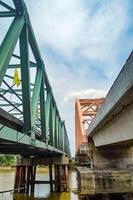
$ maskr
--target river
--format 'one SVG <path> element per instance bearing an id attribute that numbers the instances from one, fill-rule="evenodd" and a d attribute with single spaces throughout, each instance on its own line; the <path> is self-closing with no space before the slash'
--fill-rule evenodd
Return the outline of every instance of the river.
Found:
<path id="1" fill-rule="evenodd" d="M 77 177 L 76 171 L 71 171 L 69 177 L 69 192 L 55 193 L 50 194 L 50 189 L 49 185 L 36 185 L 35 188 L 35 192 L 34 196 L 32 196 L 24 194 L 19 194 L 13 195 L 13 193 L 9 192 L 8 193 L 0 194 L 0 200 L 78 200 L 77 189 Z M 14 179 L 14 170 L 1 170 L 0 168 L 0 191 L 8 190 L 9 189 L 13 189 Z M 36 181 L 37 180 L 48 180 L 48 172 L 41 171 L 37 171 Z"/>

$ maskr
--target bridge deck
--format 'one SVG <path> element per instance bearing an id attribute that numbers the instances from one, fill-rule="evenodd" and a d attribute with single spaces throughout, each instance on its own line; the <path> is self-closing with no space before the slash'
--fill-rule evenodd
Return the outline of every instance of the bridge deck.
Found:
<path id="1" fill-rule="evenodd" d="M 109 126 L 110 122 L 119 116 L 121 112 L 122 112 L 128 108 L 133 102 L 133 57 L 133 53 L 131 53 L 131 54 L 126 62 L 119 75 L 115 81 L 106 97 L 104 102 L 97 113 L 94 119 L 91 123 L 87 131 L 88 132 L 88 136 L 91 136 L 96 138 L 97 133 Z M 131 119 L 131 115 L 128 120 L 129 122 Z"/>
<path id="2" fill-rule="evenodd" d="M 37 139 L 34 140 L 34 144 L 32 144 L 31 137 L 22 133 L 12 129 L 8 127 L 3 127 L 1 131 L 0 129 L 0 153 L 7 154 L 13 154 L 30 155 L 41 155 L 42 157 L 55 155 L 59 155 L 64 154 L 63 150 L 60 150 L 57 148 L 47 144 Z M 67 153 L 66 154 L 67 156 Z"/>

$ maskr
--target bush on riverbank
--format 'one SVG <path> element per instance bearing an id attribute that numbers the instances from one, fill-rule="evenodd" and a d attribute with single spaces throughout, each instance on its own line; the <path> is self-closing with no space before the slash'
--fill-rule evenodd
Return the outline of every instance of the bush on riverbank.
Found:
<path id="1" fill-rule="evenodd" d="M 0 166 L 3 167 L 10 166 L 14 164 L 15 160 L 15 156 L 11 155 L 0 155 Z"/>

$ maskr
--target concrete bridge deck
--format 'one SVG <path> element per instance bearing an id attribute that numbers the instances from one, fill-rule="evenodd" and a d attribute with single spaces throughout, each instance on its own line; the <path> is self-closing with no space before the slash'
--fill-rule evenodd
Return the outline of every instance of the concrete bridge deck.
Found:
<path id="1" fill-rule="evenodd" d="M 92 137 L 94 141 L 96 147 L 121 143 L 129 143 L 133 142 L 133 122 L 132 124 L 133 118 L 133 65 L 133 54 L 132 52 L 125 64 L 120 73 L 115 81 L 106 97 L 104 102 L 97 113 L 94 119 L 91 123 L 87 131 L 87 135 Z"/>

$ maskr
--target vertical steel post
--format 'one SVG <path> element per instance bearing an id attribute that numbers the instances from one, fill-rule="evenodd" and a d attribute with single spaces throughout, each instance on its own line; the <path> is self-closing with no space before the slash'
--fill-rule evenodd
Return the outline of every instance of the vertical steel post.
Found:
<path id="1" fill-rule="evenodd" d="M 41 87 L 40 94 L 40 110 L 41 124 L 41 140 L 44 141 L 46 140 L 46 126 L 45 111 L 45 96 L 44 81 L 44 74 L 42 77 Z"/>
<path id="2" fill-rule="evenodd" d="M 29 63 L 29 56 L 28 39 L 28 28 L 26 24 L 25 24 L 22 30 L 20 37 L 20 54 L 21 70 L 22 88 L 22 94 L 23 104 L 23 108 L 24 128 L 24 132 L 28 134 L 29 135 L 31 135 L 32 128 L 31 121 L 32 121 L 31 116 L 31 102 L 30 97 L 31 99 L 30 90 L 30 80 Z"/>
<path id="3" fill-rule="evenodd" d="M 50 136 L 49 141 L 49 145 L 53 146 L 53 136 L 54 132 L 53 127 L 53 108 L 54 110 L 53 106 L 53 102 L 51 101 L 50 111 L 49 122 L 49 138 Z"/>

